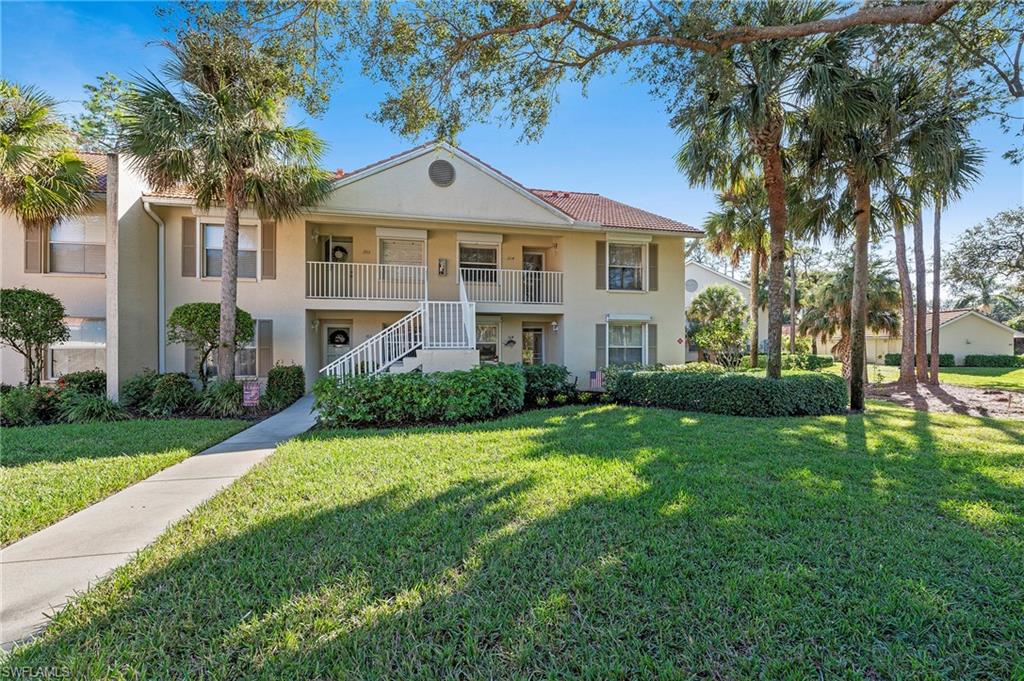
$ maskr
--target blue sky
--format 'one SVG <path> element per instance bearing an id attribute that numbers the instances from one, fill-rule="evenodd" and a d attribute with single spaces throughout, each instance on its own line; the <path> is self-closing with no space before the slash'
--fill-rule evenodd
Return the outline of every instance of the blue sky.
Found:
<path id="1" fill-rule="evenodd" d="M 492 125 L 474 126 L 458 140 L 461 146 L 528 186 L 596 192 L 698 226 L 714 203 L 711 191 L 690 187 L 674 167 L 673 157 L 681 141 L 667 126 L 667 117 L 661 105 L 650 98 L 642 85 L 630 83 L 624 73 L 608 75 L 592 82 L 585 99 L 576 88 L 566 88 L 542 141 L 530 144 L 517 143 L 517 131 Z M 160 67 L 166 50 L 152 43 L 163 36 L 161 20 L 154 16 L 154 4 L 141 2 L 4 2 L 0 3 L 0 71 L 5 79 L 34 84 L 61 100 L 64 113 L 79 111 L 83 85 L 107 70 L 127 79 L 132 73 Z M 334 94 L 330 109 L 322 118 L 305 120 L 330 144 L 324 163 L 329 168 L 355 169 L 420 142 L 401 138 L 368 119 L 383 91 L 350 69 Z M 994 122 L 978 123 L 975 134 L 989 153 L 982 181 L 949 210 L 944 220 L 945 244 L 963 230 L 998 211 L 1024 204 L 1024 171 L 999 158 L 1014 141 L 1003 135 Z"/>

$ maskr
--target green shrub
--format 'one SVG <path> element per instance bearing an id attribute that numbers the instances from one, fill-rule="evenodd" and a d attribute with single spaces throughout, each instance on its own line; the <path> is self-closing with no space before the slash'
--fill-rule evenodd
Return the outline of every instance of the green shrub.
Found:
<path id="1" fill-rule="evenodd" d="M 62 390 L 72 390 L 79 393 L 83 393 L 98 396 L 106 396 L 106 381 L 107 379 L 105 371 L 96 369 L 69 373 L 61 377 L 58 381 L 58 387 Z"/>
<path id="2" fill-rule="evenodd" d="M 60 399 L 59 391 L 50 386 L 19 386 L 11 388 L 0 395 L 0 424 L 7 426 L 29 426 L 46 424 L 54 422 L 57 418 Z"/>
<path id="3" fill-rule="evenodd" d="M 201 393 L 198 400 L 198 411 L 205 415 L 217 418 L 233 418 L 243 415 L 247 409 L 243 406 L 243 385 L 237 381 L 213 380 Z"/>
<path id="4" fill-rule="evenodd" d="M 939 367 L 952 367 L 956 366 L 955 362 L 955 358 L 953 354 L 943 353 L 939 353 Z M 900 366 L 901 353 L 886 353 L 883 360 L 885 365 L 890 366 Z M 930 353 L 925 357 L 929 367 L 931 363 L 931 357 Z M 916 362 L 916 354 L 915 359 Z"/>
<path id="5" fill-rule="evenodd" d="M 605 394 L 613 392 L 618 379 L 623 373 L 627 373 L 646 370 L 659 371 L 664 369 L 664 365 L 658 364 L 653 364 L 631 363 L 620 365 L 608 365 L 602 369 L 602 383 Z"/>
<path id="6" fill-rule="evenodd" d="M 539 398 L 545 398 L 548 402 L 556 395 L 560 393 L 569 394 L 574 388 L 569 382 L 569 371 L 564 366 L 557 364 L 539 364 L 537 365 L 522 365 L 522 370 L 525 380 L 525 403 L 530 405 L 539 404 Z"/>
<path id="7" fill-rule="evenodd" d="M 293 403 L 303 396 L 305 392 L 305 376 L 302 368 L 294 365 L 277 365 L 269 370 L 267 378 L 267 386 L 262 399 L 264 406 L 274 412 L 285 408 Z"/>
<path id="8" fill-rule="evenodd" d="M 1024 355 L 966 355 L 964 359 L 964 367 L 1024 367 Z"/>
<path id="9" fill-rule="evenodd" d="M 122 407 L 134 411 L 144 411 L 152 397 L 160 375 L 151 370 L 147 369 L 141 373 L 131 377 L 124 382 L 119 391 L 119 400 Z"/>
<path id="10" fill-rule="evenodd" d="M 526 381 L 519 366 L 479 366 L 469 371 L 458 371 L 429 374 L 414 373 L 355 377 L 342 382 L 326 377 L 318 380 L 313 388 L 321 423 L 333 427 L 354 425 L 377 426 L 428 423 L 454 423 L 491 418 L 521 410 L 524 403 Z"/>
<path id="11" fill-rule="evenodd" d="M 187 376 L 181 373 L 160 374 L 156 380 L 152 394 L 145 407 L 145 411 L 149 414 L 163 417 L 186 414 L 190 412 L 194 406 L 197 398 L 196 390 Z"/>
<path id="12" fill-rule="evenodd" d="M 830 356 L 799 353 L 795 354 L 783 353 L 781 357 L 783 370 L 802 370 L 815 371 L 833 366 L 836 361 Z M 758 356 L 758 368 L 767 368 L 767 355 L 761 352 Z M 751 368 L 750 358 L 747 354 L 741 361 L 741 367 L 745 369 Z"/>
<path id="13" fill-rule="evenodd" d="M 587 404 L 591 402 L 595 397 L 596 393 L 587 391 L 588 392 L 579 392 L 576 396 L 577 401 L 581 404 Z"/>
<path id="14" fill-rule="evenodd" d="M 692 373 L 726 373 L 726 368 L 720 365 L 714 364 L 707 362 L 694 362 L 681 365 L 670 365 L 665 367 L 664 370 L 673 372 Z"/>
<path id="15" fill-rule="evenodd" d="M 100 421 L 113 421 L 125 419 L 127 415 L 122 407 L 110 400 L 106 396 L 72 390 L 67 390 L 61 396 L 58 410 L 60 420 L 67 423 L 84 423 Z"/>
<path id="16" fill-rule="evenodd" d="M 620 376 L 612 397 L 621 403 L 673 408 L 684 410 L 742 416 L 792 416 L 843 413 L 847 404 L 847 391 L 845 383 L 841 377 L 829 374 L 810 372 L 788 374 L 777 380 L 751 374 L 696 372 L 643 371 L 627 373 Z"/>

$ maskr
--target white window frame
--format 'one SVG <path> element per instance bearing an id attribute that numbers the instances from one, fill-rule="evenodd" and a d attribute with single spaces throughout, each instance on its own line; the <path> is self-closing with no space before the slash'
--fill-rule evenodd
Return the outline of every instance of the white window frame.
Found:
<path id="1" fill-rule="evenodd" d="M 382 242 L 386 240 L 391 241 L 402 241 L 419 242 L 422 244 L 421 251 L 421 257 L 418 266 L 425 266 L 427 261 L 427 246 L 425 238 L 412 237 L 403 235 L 385 236 L 378 235 L 377 240 L 377 264 L 382 265 L 396 264 L 394 263 L 384 263 L 382 260 L 383 251 Z M 407 263 L 401 263 L 401 265 L 410 265 Z"/>
<path id="2" fill-rule="evenodd" d="M 77 276 L 102 277 L 106 275 L 106 221 L 105 216 L 90 214 L 83 214 L 69 217 L 59 222 L 65 222 L 71 220 L 87 220 L 91 218 L 98 218 L 103 229 L 103 241 L 55 241 L 52 237 L 52 231 L 58 224 L 52 224 L 46 228 L 46 240 L 44 257 L 45 261 L 45 273 L 50 274 Z M 51 249 L 53 244 L 61 244 L 78 245 L 83 247 L 90 246 L 102 246 L 104 250 L 104 264 L 102 272 L 69 271 L 55 270 L 52 267 Z"/>
<path id="3" fill-rule="evenodd" d="M 477 318 L 474 323 L 476 326 L 476 349 L 480 350 L 480 331 L 479 327 L 484 326 L 494 326 L 494 360 L 496 364 L 501 364 L 501 319 Z M 485 360 L 479 360 L 482 362 Z"/>
<path id="4" fill-rule="evenodd" d="M 475 263 L 463 264 L 461 250 L 463 246 L 481 249 L 493 249 L 495 253 L 495 271 L 501 269 L 502 257 L 501 242 L 496 242 L 458 241 L 456 251 L 459 269 L 468 268 L 491 269 L 488 267 L 481 267 L 479 263 Z"/>
<path id="5" fill-rule="evenodd" d="M 639 241 L 617 238 L 606 241 L 605 246 L 605 275 L 606 291 L 613 293 L 644 293 L 648 291 L 649 281 L 649 272 L 648 241 Z M 610 272 L 612 268 L 610 260 L 610 253 L 612 246 L 638 247 L 641 249 L 641 264 L 639 268 L 641 275 L 641 287 L 637 289 L 630 289 L 612 288 Z"/>
<path id="6" fill-rule="evenodd" d="M 224 228 L 224 217 L 207 217 L 198 217 L 195 224 L 196 234 L 196 268 L 197 278 L 216 280 L 221 280 L 221 275 L 206 275 L 206 251 L 205 226 Z M 256 271 L 254 277 L 238 277 L 238 281 L 260 281 L 262 277 L 262 221 L 239 221 L 239 228 L 252 227 L 256 229 Z"/>
<path id="7" fill-rule="evenodd" d="M 254 358 L 253 365 L 255 372 L 254 374 L 246 374 L 236 373 L 236 379 L 256 379 L 259 375 L 259 347 L 258 343 L 259 327 L 259 319 L 253 318 L 254 332 L 250 342 L 243 346 L 236 347 L 235 354 L 235 358 L 236 372 L 238 367 L 238 352 L 244 350 L 252 350 L 254 353 Z M 208 356 L 206 365 L 207 369 L 206 373 L 208 377 L 215 379 L 215 375 L 210 374 L 208 368 L 212 367 L 216 369 L 218 359 L 216 350 Z"/>
<path id="8" fill-rule="evenodd" d="M 648 364 L 648 322 L 635 320 L 621 319 L 610 319 L 606 322 L 605 329 L 606 333 L 605 346 L 605 366 L 613 366 L 610 360 L 611 352 L 612 348 L 611 343 L 611 331 L 613 326 L 640 326 L 641 330 L 641 357 L 640 364 Z M 616 349 L 634 349 L 636 346 L 615 346 Z"/>
<path id="9" fill-rule="evenodd" d="M 76 318 L 86 321 L 104 321 L 104 340 L 102 346 L 96 343 L 92 343 L 84 341 L 69 341 L 48 346 L 46 352 L 46 358 L 45 375 L 51 380 L 56 380 L 60 378 L 53 370 L 54 366 L 54 361 L 53 352 L 63 350 L 87 349 L 98 350 L 102 348 L 105 354 L 107 343 L 107 338 L 106 319 L 103 317 L 95 317 L 84 316 Z M 106 357 L 104 357 L 104 365 L 103 370 L 106 371 Z"/>

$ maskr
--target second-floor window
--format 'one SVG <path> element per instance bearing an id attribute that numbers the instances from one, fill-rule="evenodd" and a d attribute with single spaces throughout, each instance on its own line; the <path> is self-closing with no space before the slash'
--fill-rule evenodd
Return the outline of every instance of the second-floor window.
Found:
<path id="1" fill-rule="evenodd" d="M 644 246 L 640 244 L 608 243 L 608 290 L 643 290 L 643 268 Z"/>
<path id="2" fill-rule="evenodd" d="M 48 271 L 58 273 L 97 274 L 105 274 L 105 244 L 106 238 L 105 217 L 100 215 L 84 215 L 66 219 L 51 226 L 49 235 Z"/>
<path id="3" fill-rule="evenodd" d="M 459 244 L 458 250 L 459 256 L 459 266 L 464 278 L 468 282 L 495 282 L 498 263 L 498 246 L 487 244 Z"/>
<path id="4" fill-rule="evenodd" d="M 219 277 L 222 273 L 222 250 L 224 230 L 223 225 L 215 224 L 204 224 L 202 232 L 203 242 L 203 276 L 210 277 Z M 255 279 L 257 271 L 258 234 L 256 225 L 240 225 L 239 230 L 238 255 L 238 277 Z"/>

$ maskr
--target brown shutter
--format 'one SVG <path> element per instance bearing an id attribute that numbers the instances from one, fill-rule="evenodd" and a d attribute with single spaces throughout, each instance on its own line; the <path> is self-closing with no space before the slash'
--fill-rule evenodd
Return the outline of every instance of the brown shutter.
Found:
<path id="1" fill-rule="evenodd" d="M 257 375 L 264 378 L 273 366 L 273 343 L 272 320 L 261 319 L 257 321 L 257 331 L 256 335 L 257 349 Z"/>
<path id="2" fill-rule="evenodd" d="M 25 229 L 24 252 L 24 273 L 41 273 L 43 270 L 43 229 L 39 227 L 30 227 L 26 225 Z"/>
<path id="3" fill-rule="evenodd" d="M 651 242 L 648 246 L 648 275 L 649 279 L 648 286 L 649 291 L 658 291 L 658 245 Z"/>
<path id="4" fill-rule="evenodd" d="M 196 277 L 196 222 L 195 218 L 187 217 L 182 219 L 181 252 L 181 276 L 192 278 Z"/>
<path id="5" fill-rule="evenodd" d="M 262 252 L 261 271 L 261 277 L 264 279 L 276 279 L 276 222 L 272 221 L 262 221 L 262 227 L 261 248 Z"/>
<path id="6" fill-rule="evenodd" d="M 595 287 L 599 290 L 607 290 L 607 266 L 606 262 L 607 258 L 606 242 L 600 240 L 596 242 L 596 280 Z"/>
<path id="7" fill-rule="evenodd" d="M 607 364 L 607 333 L 606 324 L 596 324 L 595 346 L 596 358 L 595 367 L 599 370 L 604 368 Z"/>
<path id="8" fill-rule="evenodd" d="M 657 364 L 657 324 L 650 324 L 647 325 L 647 364 Z"/>

